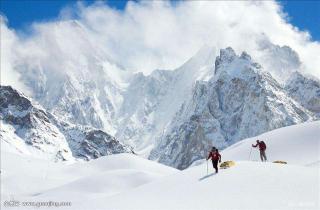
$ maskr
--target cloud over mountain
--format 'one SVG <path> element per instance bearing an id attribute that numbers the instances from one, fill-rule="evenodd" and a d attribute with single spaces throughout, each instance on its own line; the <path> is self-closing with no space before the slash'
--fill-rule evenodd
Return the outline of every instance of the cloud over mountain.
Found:
<path id="1" fill-rule="evenodd" d="M 318 57 L 320 53 L 320 43 L 311 40 L 308 32 L 301 31 L 288 22 L 287 17 L 279 3 L 273 1 L 253 2 L 242 1 L 236 2 L 210 1 L 206 2 L 184 1 L 172 3 L 163 1 L 144 1 L 140 2 L 128 2 L 124 11 L 109 7 L 105 2 L 97 2 L 91 5 L 77 3 L 62 10 L 59 16 L 55 20 L 33 23 L 28 32 L 15 30 L 8 27 L 6 18 L 1 16 L 1 83 L 15 86 L 21 89 L 26 88 L 17 81 L 27 73 L 36 74 L 46 72 L 51 74 L 53 79 L 62 75 L 68 71 L 77 71 L 85 66 L 95 72 L 95 66 L 90 66 L 93 60 L 108 60 L 131 71 L 149 73 L 155 69 L 173 69 L 179 66 L 193 55 L 204 45 L 214 46 L 218 49 L 231 46 L 238 52 L 245 51 L 254 56 L 262 65 L 268 61 L 261 50 L 261 40 L 269 42 L 281 47 L 287 45 L 297 52 L 301 63 L 300 70 L 320 77 L 320 61 Z"/>

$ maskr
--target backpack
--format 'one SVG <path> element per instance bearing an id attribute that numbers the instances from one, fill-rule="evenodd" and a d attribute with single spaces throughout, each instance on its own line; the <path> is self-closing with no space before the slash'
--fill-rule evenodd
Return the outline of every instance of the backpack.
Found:
<path id="1" fill-rule="evenodd" d="M 264 141 L 260 141 L 261 147 L 259 147 L 263 150 L 267 149 L 266 148 L 266 145 Z"/>

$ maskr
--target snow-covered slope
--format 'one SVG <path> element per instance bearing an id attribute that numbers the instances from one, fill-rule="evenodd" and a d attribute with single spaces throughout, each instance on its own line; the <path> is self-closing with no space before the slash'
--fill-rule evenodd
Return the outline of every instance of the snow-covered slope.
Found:
<path id="1" fill-rule="evenodd" d="M 223 160 L 247 160 L 260 161 L 259 153 L 258 149 L 252 148 L 251 154 L 250 156 L 251 145 L 256 143 L 256 140 L 262 140 L 266 143 L 267 147 L 266 153 L 269 161 L 283 160 L 291 164 L 306 166 L 313 166 L 320 167 L 320 121 L 316 121 L 314 122 L 309 122 L 277 129 L 260 135 L 255 137 L 246 139 L 234 144 L 222 151 Z"/>
<path id="2" fill-rule="evenodd" d="M 103 157 L 89 162 L 76 163 L 67 165 L 61 162 L 55 163 L 9 151 L 2 141 L 1 148 L 1 201 L 13 199 L 22 201 L 26 199 L 30 201 L 34 199 L 38 202 L 42 198 L 47 198 L 53 201 L 67 201 L 75 199 L 84 200 L 113 195 L 136 187 L 158 179 L 162 177 L 176 172 L 176 170 L 142 158 L 132 154 L 121 154 Z M 81 207 L 74 207 L 80 210 Z M 60 196 L 59 200 L 57 195 Z"/>
<path id="3" fill-rule="evenodd" d="M 84 209 L 101 209 L 102 205 L 107 207 L 105 209 L 125 210 L 129 210 L 133 209 L 146 210 L 152 209 L 157 210 L 174 210 L 178 209 L 191 210 L 203 209 L 204 210 L 228 210 L 232 209 L 245 210 L 275 209 L 284 210 L 306 209 L 311 210 L 315 210 L 319 208 L 319 168 L 308 168 L 300 166 L 285 165 L 280 165 L 271 163 L 237 162 L 237 165 L 227 170 L 221 171 L 217 175 L 210 172 L 209 175 L 206 175 L 206 166 L 202 165 L 194 167 L 174 176 L 166 177 L 160 180 L 112 197 L 98 198 L 91 200 L 90 206 L 84 202 L 79 205 Z"/>
<path id="4" fill-rule="evenodd" d="M 222 160 L 235 160 L 237 165 L 232 168 L 224 170 L 220 170 L 219 174 L 213 174 L 211 166 L 209 164 L 209 175 L 206 174 L 206 162 L 185 170 L 182 172 L 118 195 L 100 199 L 98 198 L 93 200 L 94 205 L 89 206 L 84 204 L 85 209 L 99 209 L 104 203 L 108 203 L 107 209 L 193 209 L 268 209 L 285 209 L 292 210 L 301 208 L 310 210 L 319 208 L 319 192 L 320 180 L 319 168 L 320 154 L 320 121 L 286 127 L 272 131 L 253 138 L 242 141 L 222 151 Z M 270 160 L 281 160 L 288 161 L 288 165 L 255 162 L 249 161 L 250 146 L 257 138 L 265 140 L 268 147 L 267 153 Z M 251 160 L 257 159 L 257 152 L 252 152 Z"/>
<path id="5" fill-rule="evenodd" d="M 206 148 L 210 148 L 213 145 L 220 149 L 222 149 L 242 139 L 257 135 L 274 129 L 315 119 L 312 112 L 310 112 L 289 96 L 283 86 L 276 81 L 269 73 L 262 71 L 262 67 L 253 61 L 249 55 L 244 52 L 239 56 L 236 55 L 232 48 L 227 48 L 220 51 L 220 56 L 217 57 L 215 64 L 215 76 L 207 82 L 203 81 L 197 82 L 193 89 L 193 93 L 181 107 L 171 122 L 155 149 L 151 152 L 150 159 L 181 169 L 185 169 L 193 162 L 203 157 L 206 152 Z"/>
<path id="6" fill-rule="evenodd" d="M 195 210 L 199 209 L 222 210 L 236 209 L 241 210 L 265 210 L 269 209 L 290 210 L 298 210 L 302 209 L 313 210 L 319 209 L 320 176 L 319 171 L 320 120 L 282 128 L 239 142 L 222 151 L 222 160 L 234 160 L 236 165 L 228 169 L 220 169 L 219 174 L 214 174 L 210 163 L 208 175 L 206 160 L 200 161 L 195 165 L 183 171 L 179 171 L 130 154 L 112 155 L 88 162 L 67 165 L 60 163 L 47 162 L 11 153 L 1 147 L 1 184 L 2 191 L 0 200 L 32 201 L 36 202 L 47 201 L 62 201 L 71 202 L 72 206 L 60 207 L 58 209 L 116 210 L 149 209 L 173 210 L 180 209 Z M 257 139 L 263 139 L 267 144 L 267 154 L 270 161 L 277 160 L 288 161 L 287 165 L 268 162 L 264 163 L 256 161 L 257 157 L 257 150 L 252 151 L 251 158 L 249 158 L 251 145 Z M 19 173 L 22 171 L 28 171 L 28 173 Z M 18 163 L 20 167 L 15 167 Z"/>

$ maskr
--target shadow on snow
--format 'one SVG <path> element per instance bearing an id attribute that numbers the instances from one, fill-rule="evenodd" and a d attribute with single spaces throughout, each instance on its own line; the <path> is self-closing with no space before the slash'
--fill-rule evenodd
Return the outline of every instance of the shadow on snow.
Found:
<path id="1" fill-rule="evenodd" d="M 210 177 L 216 175 L 216 173 L 213 173 L 209 174 L 199 179 L 199 181 L 201 181 Z"/>

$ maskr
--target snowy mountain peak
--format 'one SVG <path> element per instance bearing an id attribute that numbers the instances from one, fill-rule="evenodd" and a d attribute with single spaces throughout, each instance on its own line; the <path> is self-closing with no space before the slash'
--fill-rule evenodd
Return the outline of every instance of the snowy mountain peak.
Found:
<path id="1" fill-rule="evenodd" d="M 252 73 L 261 69 L 260 65 L 252 61 L 251 56 L 245 52 L 243 52 L 239 57 L 230 46 L 228 48 L 220 50 L 220 55 L 216 58 L 215 65 L 215 73 L 216 77 L 221 77 L 216 75 L 221 74 L 226 74 L 231 75 L 235 77 L 244 77 L 248 76 L 248 74 Z"/>
<path id="2" fill-rule="evenodd" d="M 231 60 L 236 57 L 236 54 L 234 50 L 232 49 L 234 48 L 228 47 L 225 49 L 221 49 L 220 52 L 220 56 L 217 58 L 224 61 L 228 60 L 232 61 Z"/>
<path id="3" fill-rule="evenodd" d="M 245 59 L 246 60 L 251 61 L 251 56 L 246 52 L 244 50 L 240 56 L 241 59 Z"/>
<path id="4" fill-rule="evenodd" d="M 263 63 L 264 69 L 267 69 L 279 82 L 284 83 L 288 78 L 292 72 L 299 71 L 302 65 L 302 63 L 297 52 L 289 46 L 283 45 L 285 46 L 280 46 L 272 43 L 269 39 L 262 35 L 261 39 L 257 40 L 257 44 L 258 44 L 261 55 L 259 61 Z"/>
<path id="5" fill-rule="evenodd" d="M 235 52 L 231 47 L 227 47 L 229 48 L 223 49 L 220 50 L 220 54 L 216 59 L 215 64 L 215 68 L 217 69 L 221 67 L 222 64 L 226 63 L 230 63 L 237 57 Z M 216 74 L 216 69 L 215 71 Z"/>

